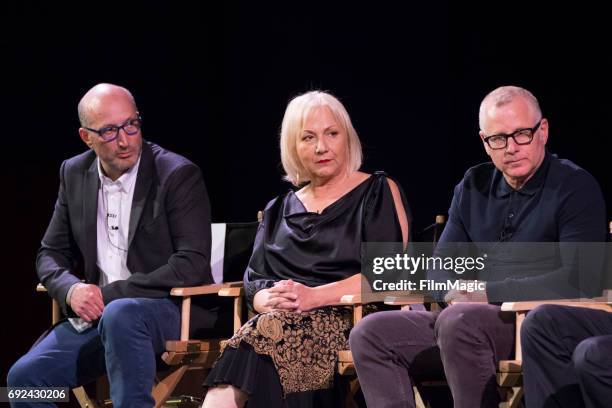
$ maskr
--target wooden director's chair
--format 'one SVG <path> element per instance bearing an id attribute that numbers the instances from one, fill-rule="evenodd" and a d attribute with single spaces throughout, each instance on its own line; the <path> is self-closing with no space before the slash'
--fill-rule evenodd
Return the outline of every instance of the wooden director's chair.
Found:
<path id="1" fill-rule="evenodd" d="M 499 362 L 497 378 L 498 385 L 507 389 L 507 400 L 500 404 L 500 408 L 516 408 L 522 406 L 523 389 L 522 386 L 522 353 L 520 337 L 520 331 L 525 317 L 528 312 L 543 304 L 549 304 L 565 306 L 576 307 L 612 312 L 612 290 L 605 290 L 601 297 L 590 299 L 571 301 L 535 301 L 507 302 L 502 305 L 502 311 L 508 311 L 516 313 L 515 360 L 503 360 Z"/>
<path id="2" fill-rule="evenodd" d="M 515 360 L 504 360 L 500 361 L 498 369 L 497 380 L 498 385 L 506 390 L 506 400 L 500 404 L 500 408 L 517 408 L 523 406 L 522 401 L 524 394 L 522 384 L 522 352 L 520 336 L 521 327 L 527 313 L 539 306 L 545 304 L 550 304 L 574 307 L 578 307 L 612 312 L 612 281 L 610 276 L 604 276 L 604 287 L 609 289 L 604 290 L 602 296 L 591 299 L 565 300 L 549 301 L 531 301 L 507 302 L 502 304 L 502 311 L 514 312 L 516 316 L 515 353 Z M 608 253 L 606 259 L 605 274 L 609 274 L 612 270 L 612 254 Z M 612 222 L 609 223 L 608 246 L 612 241 Z"/>
<path id="3" fill-rule="evenodd" d="M 156 407 L 178 406 L 195 402 L 200 399 L 189 396 L 171 397 L 173 392 L 186 373 L 192 370 L 209 370 L 220 353 L 220 343 L 224 338 L 206 339 L 193 339 L 189 338 L 190 313 L 192 298 L 196 296 L 208 295 L 233 298 L 233 329 L 235 333 L 242 324 L 242 277 L 251 254 L 258 222 L 244 223 L 212 224 L 213 231 L 211 265 L 214 279 L 216 283 L 194 287 L 179 287 L 171 289 L 170 296 L 182 297 L 181 327 L 180 340 L 166 342 L 166 350 L 160 358 L 168 367 L 168 373 L 164 373 L 163 377 L 158 378 L 152 392 Z M 103 398 L 91 398 L 83 387 L 74 388 L 73 392 L 81 408 L 93 408 L 112 407 L 112 402 L 104 397 L 109 395 L 104 381 L 96 386 L 96 394 Z M 52 300 L 52 323 L 56 323 L 62 318 L 58 301 Z M 201 382 L 197 386 L 197 395 L 202 395 Z M 46 292 L 45 288 L 39 283 L 37 291 Z"/>
<path id="4" fill-rule="evenodd" d="M 366 298 L 362 298 L 361 293 L 357 294 L 351 294 L 343 296 L 337 305 L 351 307 L 353 312 L 353 327 L 362 319 L 364 311 L 364 306 L 373 303 L 384 303 L 388 305 L 402 306 L 425 303 L 429 301 L 422 295 L 407 294 L 404 292 L 386 292 L 382 293 L 369 293 Z M 337 371 L 340 375 L 349 377 L 349 385 L 347 395 L 345 399 L 345 408 L 357 407 L 354 398 L 359 390 L 359 384 L 356 374 L 353 358 L 350 350 L 343 350 L 338 353 Z M 219 291 L 219 296 L 233 297 L 235 306 L 234 313 L 234 331 L 238 330 L 244 323 L 239 318 L 243 315 L 236 311 L 241 310 L 243 293 L 242 282 L 237 282 L 228 287 L 224 288 Z M 446 220 L 445 216 L 436 216 L 436 222 L 428 227 L 424 230 L 435 245 L 442 231 Z M 415 394 L 421 402 L 416 408 L 425 408 L 425 404 L 422 401 L 415 387 Z M 258 219 L 261 221 L 262 212 L 258 212 Z"/>
<path id="5" fill-rule="evenodd" d="M 374 303 L 381 303 L 398 308 L 404 308 L 408 309 L 413 305 L 421 305 L 425 303 L 432 304 L 434 308 L 438 306 L 424 295 L 407 294 L 404 292 L 386 292 L 382 293 L 374 293 L 370 294 L 363 300 L 361 294 L 346 295 L 341 298 L 340 304 L 353 307 L 353 328 L 363 317 L 364 307 L 369 304 Z M 337 370 L 340 375 L 350 377 L 349 384 L 348 393 L 345 404 L 345 408 L 351 408 L 356 406 L 354 399 L 359 390 L 359 382 L 357 377 L 353 358 L 350 350 L 341 350 L 338 356 L 338 365 Z M 424 242 L 431 242 L 433 250 L 445 226 L 446 218 L 444 215 L 436 215 L 434 223 L 430 225 L 420 232 L 418 239 Z M 426 406 L 416 386 L 413 389 L 416 402 L 416 408 L 425 408 Z"/>
<path id="6" fill-rule="evenodd" d="M 386 292 L 382 293 L 370 293 L 364 299 L 361 293 L 345 295 L 337 305 L 351 307 L 353 312 L 353 327 L 363 318 L 364 308 L 367 304 L 378 303 L 400 307 L 409 307 L 416 304 L 431 303 L 429 299 L 422 295 L 408 294 L 404 292 Z M 349 377 L 349 385 L 347 395 L 345 399 L 345 408 L 357 407 L 354 398 L 359 390 L 359 384 L 356 374 L 353 358 L 350 350 L 343 350 L 338 353 L 337 371 L 339 375 Z M 241 320 L 242 300 L 244 293 L 242 282 L 232 282 L 230 285 L 219 290 L 219 296 L 230 297 L 234 299 L 234 332 L 240 328 L 244 322 Z M 423 230 L 420 238 L 432 242 L 432 250 L 440 237 L 446 221 L 446 217 L 442 215 L 437 215 L 434 223 Z M 427 408 L 415 386 L 414 392 L 417 399 L 417 408 Z M 258 222 L 262 221 L 262 214 L 261 210 L 258 214 Z M 184 288 L 180 291 L 190 290 L 193 288 Z"/>

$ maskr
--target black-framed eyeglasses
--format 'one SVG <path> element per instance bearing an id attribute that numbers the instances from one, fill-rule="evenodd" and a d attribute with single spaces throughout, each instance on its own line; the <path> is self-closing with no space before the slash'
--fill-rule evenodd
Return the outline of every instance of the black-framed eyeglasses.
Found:
<path id="1" fill-rule="evenodd" d="M 126 134 L 131 136 L 135 135 L 140 131 L 142 124 L 142 119 L 140 116 L 137 118 L 128 120 L 121 125 L 111 125 L 103 127 L 99 129 L 95 129 L 84 127 L 84 129 L 97 133 L 105 142 L 110 142 L 116 139 L 119 135 L 119 132 L 122 128 Z"/>
<path id="2" fill-rule="evenodd" d="M 485 137 L 483 139 L 491 149 L 495 150 L 499 149 L 503 149 L 507 147 L 507 142 L 508 138 L 512 138 L 517 145 L 527 145 L 531 143 L 533 139 L 534 134 L 539 128 L 543 119 L 541 119 L 535 126 L 531 128 L 527 128 L 519 129 L 514 132 L 510 134 L 497 134 Z"/>

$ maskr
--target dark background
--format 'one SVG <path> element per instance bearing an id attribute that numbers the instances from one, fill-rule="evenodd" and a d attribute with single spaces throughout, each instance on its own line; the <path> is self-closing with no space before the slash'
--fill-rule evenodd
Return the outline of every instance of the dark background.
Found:
<path id="1" fill-rule="evenodd" d="M 365 171 L 383 169 L 402 184 L 413 211 L 415 231 L 432 222 L 435 214 L 447 212 L 453 188 L 468 167 L 488 159 L 478 137 L 477 111 L 481 99 L 494 87 L 510 84 L 525 86 L 537 96 L 550 123 L 549 149 L 587 169 L 601 182 L 611 216 L 612 184 L 607 138 L 612 101 L 609 15 L 604 7 L 584 2 L 542 4 L 535 2 L 400 2 L 335 3 L 319 2 L 185 3 L 176 1 L 98 2 L 93 5 L 22 1 L 0 5 L 2 94 L 2 209 L 3 280 L 0 385 L 4 385 L 8 367 L 25 351 L 49 323 L 50 305 L 46 296 L 35 294 L 35 253 L 50 217 L 57 193 L 59 164 L 86 148 L 78 136 L 77 100 L 97 82 L 113 82 L 131 89 L 144 116 L 144 137 L 189 158 L 202 168 L 211 199 L 214 222 L 252 221 L 269 200 L 290 187 L 282 182 L 277 135 L 288 99 L 308 89 L 327 89 L 344 101 L 364 145 Z"/>

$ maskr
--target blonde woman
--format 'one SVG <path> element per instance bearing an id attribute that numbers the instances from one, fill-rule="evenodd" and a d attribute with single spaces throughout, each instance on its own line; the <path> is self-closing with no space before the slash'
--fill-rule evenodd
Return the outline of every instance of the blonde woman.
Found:
<path id="1" fill-rule="evenodd" d="M 248 322 L 224 346 L 223 354 L 204 383 L 208 390 L 203 407 L 241 407 L 249 400 L 249 407 L 337 406 L 332 389 L 337 352 L 348 347 L 348 336 L 351 328 L 350 317 L 345 309 L 328 305 L 337 304 L 343 295 L 360 292 L 360 248 L 362 242 L 407 242 L 409 222 L 406 203 L 398 185 L 381 172 L 370 174 L 359 171 L 362 161 L 361 144 L 344 106 L 328 92 L 312 91 L 297 97 L 289 103 L 283 120 L 280 141 L 282 163 L 286 173 L 285 177 L 296 189 L 274 199 L 266 206 L 249 265 L 245 274 L 245 290 L 249 306 L 258 314 Z"/>

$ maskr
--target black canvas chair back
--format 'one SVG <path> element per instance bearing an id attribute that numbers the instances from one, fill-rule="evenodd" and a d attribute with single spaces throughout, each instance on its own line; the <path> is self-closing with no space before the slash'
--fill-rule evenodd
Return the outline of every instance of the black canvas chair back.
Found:
<path id="1" fill-rule="evenodd" d="M 249 261 L 252 253 L 254 240 L 259 223 L 257 222 L 249 222 L 247 223 L 215 223 L 212 225 L 213 237 L 211 265 L 213 276 L 215 283 L 239 281 L 243 281 L 243 276 Z"/>

